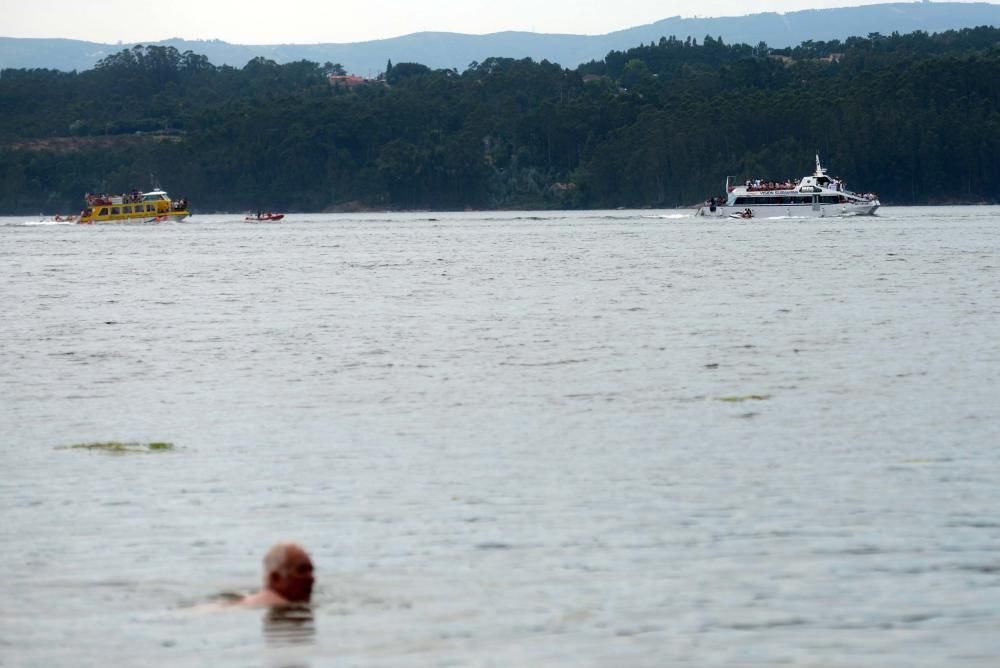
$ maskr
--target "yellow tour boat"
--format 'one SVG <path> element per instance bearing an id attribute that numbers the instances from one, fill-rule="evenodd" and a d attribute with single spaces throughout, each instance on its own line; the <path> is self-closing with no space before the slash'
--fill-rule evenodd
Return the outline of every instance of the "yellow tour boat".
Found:
<path id="1" fill-rule="evenodd" d="M 145 193 L 137 191 L 118 195 L 100 195 L 88 193 L 85 198 L 87 206 L 76 221 L 80 224 L 141 222 L 146 223 L 174 221 L 180 221 L 190 216 L 187 199 L 171 200 L 165 191 L 157 189 Z"/>

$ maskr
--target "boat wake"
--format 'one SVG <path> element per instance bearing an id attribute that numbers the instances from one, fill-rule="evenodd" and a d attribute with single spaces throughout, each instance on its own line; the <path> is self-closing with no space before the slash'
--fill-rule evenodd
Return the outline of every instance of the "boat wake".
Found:
<path id="1" fill-rule="evenodd" d="M 74 225 L 75 221 L 61 221 L 41 219 L 42 220 L 36 220 L 24 221 L 22 224 L 26 226 L 44 226 L 67 225 Z"/>

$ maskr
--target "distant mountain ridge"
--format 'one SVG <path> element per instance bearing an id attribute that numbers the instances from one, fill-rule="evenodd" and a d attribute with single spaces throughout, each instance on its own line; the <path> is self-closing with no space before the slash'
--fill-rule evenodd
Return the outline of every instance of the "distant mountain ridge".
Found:
<path id="1" fill-rule="evenodd" d="M 603 59 L 609 51 L 627 49 L 673 35 L 681 40 L 691 37 L 700 41 L 707 35 L 721 38 L 727 43 L 766 43 L 772 47 L 795 46 L 806 40 L 825 41 L 875 33 L 908 33 L 918 30 L 933 33 L 985 25 L 1000 26 L 1000 5 L 986 3 L 924 2 L 896 3 L 719 18 L 668 18 L 654 23 L 595 36 L 506 31 L 484 35 L 436 32 L 422 32 L 386 39 L 353 43 L 254 45 L 239 45 L 216 40 L 186 40 L 178 38 L 142 44 L 171 47 L 204 55 L 215 65 L 243 66 L 250 60 L 259 56 L 283 63 L 303 60 L 340 63 L 351 73 L 372 76 L 384 70 L 387 62 L 417 62 L 433 68 L 452 68 L 462 72 L 472 62 L 497 57 L 544 59 L 571 68 L 590 61 Z M 67 71 L 91 69 L 101 59 L 138 43 L 106 44 L 66 39 L 0 37 L 0 68 L 43 68 Z"/>

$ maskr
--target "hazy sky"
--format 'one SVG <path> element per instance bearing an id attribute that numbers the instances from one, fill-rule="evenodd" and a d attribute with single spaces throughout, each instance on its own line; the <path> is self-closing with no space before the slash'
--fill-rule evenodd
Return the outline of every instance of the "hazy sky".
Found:
<path id="1" fill-rule="evenodd" d="M 733 16 L 755 13 L 877 4 L 879 0 L 713 0 L 679 2 L 675 0 L 465 0 L 156 0 L 0 0 L 0 37 L 63 37 L 104 43 L 154 41 L 175 37 L 190 39 L 215 39 L 244 44 L 352 42 L 392 37 L 422 31 L 443 31 L 479 34 L 509 30 L 551 33 L 601 34 L 674 16 Z"/>

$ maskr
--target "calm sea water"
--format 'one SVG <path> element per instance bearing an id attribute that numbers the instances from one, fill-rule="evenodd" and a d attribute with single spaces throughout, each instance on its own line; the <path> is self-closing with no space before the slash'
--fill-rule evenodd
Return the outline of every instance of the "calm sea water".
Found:
<path id="1" fill-rule="evenodd" d="M 278 224 L 246 224 L 241 217 L 197 215 L 188 223 L 113 227 L 38 224 L 22 218 L 0 218 L 0 553 L 5 604 L 0 612 L 0 666 L 655 666 L 672 665 L 921 666 L 996 665 L 1000 656 L 1000 207 L 883 209 L 878 217 L 838 220 L 704 221 L 681 211 L 467 214 L 291 215 Z M 263 554 L 273 541 L 301 541 L 313 553 L 319 580 L 312 611 L 289 618 L 252 610 L 207 613 L 198 607 L 222 593 L 254 590 Z M 171 441 L 173 451 L 115 454 L 65 448 L 95 441 Z"/>

